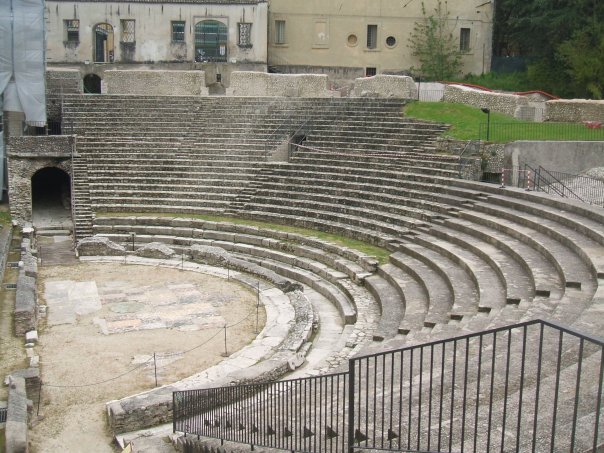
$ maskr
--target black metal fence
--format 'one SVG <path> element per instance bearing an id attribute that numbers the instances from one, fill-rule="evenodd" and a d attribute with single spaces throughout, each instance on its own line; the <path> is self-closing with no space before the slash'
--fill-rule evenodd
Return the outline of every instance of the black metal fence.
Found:
<path id="1" fill-rule="evenodd" d="M 415 452 L 564 451 L 577 452 L 594 451 L 604 444 L 604 422 L 601 418 L 604 363 L 604 344 L 602 340 L 550 322 L 535 320 L 506 327 L 352 359 L 349 372 L 266 384 L 177 392 L 173 396 L 174 430 L 189 434 L 293 451 L 316 452 L 352 452 L 366 449 Z"/>
<path id="2" fill-rule="evenodd" d="M 307 378 L 259 384 L 177 392 L 173 393 L 174 430 L 192 434 L 254 445 L 293 451 L 339 452 L 346 450 L 346 425 L 348 372 Z"/>
<path id="3" fill-rule="evenodd" d="M 4 408 L 0 408 L 0 423 L 6 423 L 7 417 L 7 409 L 5 406 Z"/>
<path id="4" fill-rule="evenodd" d="M 589 124 L 578 123 L 528 122 L 507 123 L 491 122 L 489 123 L 483 123 L 479 125 L 478 139 L 494 142 L 508 142 L 518 140 L 561 141 L 604 141 L 604 126 L 599 127 L 594 127 Z"/>

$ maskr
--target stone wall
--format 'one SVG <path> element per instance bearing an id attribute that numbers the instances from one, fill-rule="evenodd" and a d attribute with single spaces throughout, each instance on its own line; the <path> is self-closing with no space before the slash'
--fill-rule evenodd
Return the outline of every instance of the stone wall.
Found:
<path id="1" fill-rule="evenodd" d="M 563 100 L 561 99 L 549 101 L 545 103 L 546 108 L 545 115 L 547 121 L 556 122 L 576 122 L 591 121 L 604 122 L 604 100 L 585 100 L 581 99 Z"/>
<path id="2" fill-rule="evenodd" d="M 355 97 L 363 97 L 367 96 L 374 97 L 390 97 L 408 99 L 417 99 L 417 89 L 414 81 L 411 77 L 391 75 L 377 75 L 372 77 L 360 78 L 355 79 L 353 92 Z"/>
<path id="3" fill-rule="evenodd" d="M 326 75 L 310 74 L 271 74 L 259 72 L 243 71 L 231 73 L 230 86 L 226 91 L 227 96 L 252 96 L 299 97 L 316 97 L 321 98 L 332 97 L 332 93 L 328 89 L 328 78 Z"/>
<path id="4" fill-rule="evenodd" d="M 201 71 L 154 70 L 144 70 L 109 70 L 104 72 L 104 78 L 102 82 L 102 90 L 104 94 L 127 94 L 150 95 L 169 95 L 173 96 L 184 95 L 208 95 L 208 89 L 206 88 L 205 73 Z"/>
<path id="5" fill-rule="evenodd" d="M 458 103 L 473 106 L 479 108 L 488 108 L 493 112 L 502 113 L 511 116 L 515 116 L 517 111 L 522 111 L 529 103 L 529 99 L 523 96 L 501 93 L 482 91 L 462 86 L 454 85 L 447 85 L 444 92 L 443 101 L 446 102 Z"/>
<path id="6" fill-rule="evenodd" d="M 78 69 L 60 68 L 48 68 L 46 72 L 47 115 L 49 121 L 59 121 L 61 117 L 61 97 L 65 94 L 77 94 L 83 92 L 83 87 L 82 78 Z"/>
<path id="7" fill-rule="evenodd" d="M 7 152 L 8 184 L 10 196 L 10 210 L 12 218 L 20 225 L 32 221 L 32 200 L 31 178 L 39 170 L 49 167 L 56 167 L 71 175 L 71 158 L 72 150 L 75 145 L 75 138 L 71 136 L 24 136 L 22 137 L 11 137 L 8 141 Z"/>

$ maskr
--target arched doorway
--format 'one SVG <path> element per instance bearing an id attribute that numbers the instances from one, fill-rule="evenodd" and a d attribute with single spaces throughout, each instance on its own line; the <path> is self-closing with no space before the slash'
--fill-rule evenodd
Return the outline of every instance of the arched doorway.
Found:
<path id="1" fill-rule="evenodd" d="M 98 75 L 94 74 L 89 74 L 84 77 L 83 81 L 84 89 L 84 93 L 91 94 L 101 94 L 101 79 Z"/>
<path id="2" fill-rule="evenodd" d="M 59 225 L 66 226 L 71 224 L 71 189 L 70 176 L 64 171 L 55 167 L 47 167 L 35 172 L 31 179 L 32 200 L 32 219 L 35 226 L 40 227 L 56 226 Z"/>
<path id="3" fill-rule="evenodd" d="M 227 52 L 228 30 L 225 24 L 214 20 L 199 21 L 195 26 L 195 61 L 200 62 L 223 62 L 227 61 Z"/>
<path id="4" fill-rule="evenodd" d="M 110 24 L 104 23 L 95 25 L 94 30 L 94 49 L 93 58 L 94 62 L 114 62 L 114 35 L 113 28 Z"/>

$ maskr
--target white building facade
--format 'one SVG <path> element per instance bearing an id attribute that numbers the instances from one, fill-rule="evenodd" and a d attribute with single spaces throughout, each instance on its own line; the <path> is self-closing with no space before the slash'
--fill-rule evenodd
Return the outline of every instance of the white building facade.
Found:
<path id="1" fill-rule="evenodd" d="M 88 64 L 210 63 L 247 64 L 267 64 L 267 2 L 259 0 L 178 0 L 166 1 L 144 0 L 120 0 L 106 1 L 84 0 L 46 0 L 47 57 L 48 65 L 73 63 Z"/>

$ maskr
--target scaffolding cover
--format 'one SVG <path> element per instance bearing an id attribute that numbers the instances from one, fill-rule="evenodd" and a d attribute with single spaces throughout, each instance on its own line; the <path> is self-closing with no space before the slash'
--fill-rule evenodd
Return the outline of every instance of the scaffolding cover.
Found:
<path id="1" fill-rule="evenodd" d="M 5 108 L 15 111 L 24 111 L 27 124 L 42 126 L 46 124 L 45 79 L 45 41 L 44 18 L 44 0 L 0 0 L 0 93 L 4 93 Z"/>

